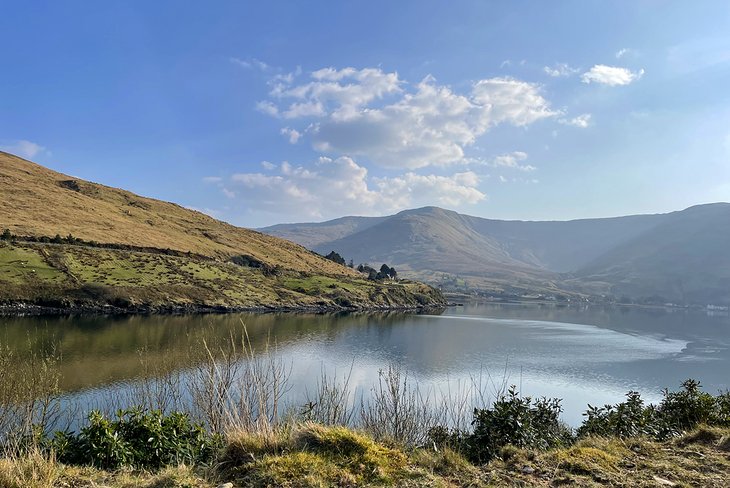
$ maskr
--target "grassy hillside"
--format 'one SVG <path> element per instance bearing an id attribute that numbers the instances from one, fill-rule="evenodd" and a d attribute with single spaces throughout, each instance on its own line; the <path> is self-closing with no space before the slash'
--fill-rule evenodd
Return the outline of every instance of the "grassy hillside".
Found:
<path id="1" fill-rule="evenodd" d="M 377 283 L 363 279 L 356 271 L 325 259 L 299 245 L 254 231 L 236 227 L 174 204 L 138 196 L 125 191 L 72 178 L 6 153 L 0 153 L 0 229 L 7 229 L 18 238 L 0 243 L 0 301 L 65 307 L 114 306 L 123 308 L 268 307 L 407 307 L 444 302 L 437 291 L 416 283 Z M 28 241 L 57 234 L 82 239 L 59 243 Z M 109 249 L 93 245 L 91 241 L 117 245 Z"/>
<path id="2" fill-rule="evenodd" d="M 315 255 L 299 245 L 258 232 L 233 226 L 175 204 L 139 196 L 126 191 L 77 179 L 48 169 L 4 152 L 0 152 L 0 192 L 2 204 L 0 208 L 0 227 L 10 229 L 12 233 L 20 235 L 50 236 L 71 234 L 84 240 L 186 251 L 224 259 L 234 255 L 246 254 L 273 266 L 278 265 L 290 270 L 355 276 L 353 272 Z"/>

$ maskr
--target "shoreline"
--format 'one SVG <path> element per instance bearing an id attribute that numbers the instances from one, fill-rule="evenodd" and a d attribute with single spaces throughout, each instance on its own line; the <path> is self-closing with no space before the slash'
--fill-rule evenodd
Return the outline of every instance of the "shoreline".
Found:
<path id="1" fill-rule="evenodd" d="M 125 308 L 108 305 L 100 305 L 60 307 L 53 307 L 24 303 L 0 304 L 0 317 L 16 317 L 71 316 L 114 315 L 173 315 L 206 314 L 261 313 L 305 313 L 318 314 L 364 312 L 417 312 L 443 310 L 448 307 L 459 305 L 454 303 L 412 306 L 380 306 L 346 307 L 335 305 L 301 306 L 273 306 L 238 307 L 191 305 L 143 306 Z"/>

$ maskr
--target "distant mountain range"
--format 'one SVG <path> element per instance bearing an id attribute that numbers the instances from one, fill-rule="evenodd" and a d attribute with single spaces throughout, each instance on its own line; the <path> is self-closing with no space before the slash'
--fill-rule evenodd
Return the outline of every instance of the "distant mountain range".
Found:
<path id="1" fill-rule="evenodd" d="M 282 224 L 260 229 L 266 233 L 291 240 L 320 253 L 334 250 L 347 259 L 374 264 L 388 263 L 406 275 L 457 288 L 464 287 L 497 293 L 591 294 L 656 303 L 730 304 L 730 203 L 716 203 L 692 207 L 673 213 L 564 221 L 503 221 L 470 216 L 435 207 L 427 207 L 404 211 L 388 217 L 345 217 L 320 223 Z"/>

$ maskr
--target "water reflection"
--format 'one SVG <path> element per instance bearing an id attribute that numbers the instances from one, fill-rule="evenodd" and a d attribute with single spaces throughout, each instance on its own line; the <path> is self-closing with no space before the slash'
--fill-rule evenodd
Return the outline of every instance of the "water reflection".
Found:
<path id="1" fill-rule="evenodd" d="M 729 388 L 726 372 L 730 369 L 730 319 L 725 315 L 708 315 L 700 312 L 626 307 L 562 307 L 554 306 L 473 304 L 449 309 L 441 315 L 420 315 L 397 313 L 320 315 L 294 314 L 246 314 L 174 316 L 15 318 L 0 321 L 0 342 L 22 354 L 30 351 L 55 350 L 61 355 L 62 388 L 83 403 L 129 385 L 145 375 L 173 370 L 184 370 L 193 367 L 204 339 L 211 346 L 229 341 L 240 342 L 246 332 L 254 349 L 261 350 L 269 343 L 275 346 L 277 356 L 292 366 L 292 398 L 301 398 L 304 391 L 313 389 L 323 369 L 331 376 L 342 376 L 351 371 L 350 385 L 365 394 L 377 380 L 379 370 L 391 363 L 399 364 L 425 387 L 438 391 L 469 383 L 478 376 L 497 385 L 505 381 L 519 385 L 526 395 L 564 397 L 565 419 L 577 424 L 587 403 L 596 404 L 619 401 L 628 389 L 640 390 L 648 400 L 658 401 L 662 387 L 676 387 L 686 377 L 699 378 L 709 392 Z"/>

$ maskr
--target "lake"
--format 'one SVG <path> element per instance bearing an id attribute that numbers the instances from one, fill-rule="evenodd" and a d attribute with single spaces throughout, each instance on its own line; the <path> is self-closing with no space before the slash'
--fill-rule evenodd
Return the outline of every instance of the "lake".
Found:
<path id="1" fill-rule="evenodd" d="M 449 308 L 439 314 L 365 313 L 319 315 L 303 314 L 250 314 L 157 316 L 30 317 L 0 318 L 0 343 L 20 353 L 19 368 L 30 351 L 53 350 L 60 356 L 61 384 L 68 402 L 87 408 L 134 386 L 135 381 L 158 372 L 193 368 L 191 348 L 201 348 L 202 338 L 211 343 L 233 336 L 239 340 L 245 330 L 255 351 L 268 347 L 291 370 L 289 401 L 302 403 L 305 393 L 314 389 L 323 371 L 333 378 L 349 377 L 349 386 L 365 396 L 377 382 L 379 372 L 390 364 L 399 366 L 422 390 L 438 396 L 476 382 L 493 391 L 506 384 L 516 384 L 524 395 L 562 397 L 565 421 L 577 426 L 588 404 L 599 405 L 620 401 L 628 390 L 638 390 L 647 401 L 659 401 L 663 387 L 677 388 L 685 378 L 698 378 L 709 392 L 730 388 L 730 318 L 727 313 L 630 307 L 477 304 Z"/>

